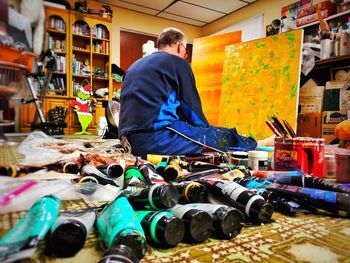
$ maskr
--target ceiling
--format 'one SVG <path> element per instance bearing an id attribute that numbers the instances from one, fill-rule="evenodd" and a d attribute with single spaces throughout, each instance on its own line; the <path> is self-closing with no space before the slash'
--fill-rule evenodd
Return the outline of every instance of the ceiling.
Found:
<path id="1" fill-rule="evenodd" d="M 201 27 L 232 13 L 257 1 L 258 0 L 182 0 L 109 0 L 98 0 L 99 2 L 118 7 L 166 19 Z"/>

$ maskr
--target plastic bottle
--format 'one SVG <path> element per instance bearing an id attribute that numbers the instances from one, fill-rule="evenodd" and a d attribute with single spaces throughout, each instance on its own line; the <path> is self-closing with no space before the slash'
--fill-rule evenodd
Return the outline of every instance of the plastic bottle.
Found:
<path id="1" fill-rule="evenodd" d="M 167 211 L 149 211 L 151 210 L 135 211 L 135 212 L 145 232 L 147 240 L 166 247 L 173 247 L 180 243 L 184 239 L 185 230 L 183 222 L 179 218 L 174 216 L 171 212 Z"/>
<path id="2" fill-rule="evenodd" d="M 207 240 L 210 236 L 213 230 L 213 222 L 211 216 L 206 212 L 202 210 L 195 209 L 187 206 L 179 204 L 168 210 L 171 212 L 177 217 L 181 219 L 184 224 L 185 228 L 185 232 L 184 241 L 191 243 L 199 243 Z"/>
<path id="3" fill-rule="evenodd" d="M 264 151 L 250 151 L 248 152 L 249 166 L 250 166 L 252 170 L 267 170 L 268 164 L 268 152 Z"/>
<path id="4" fill-rule="evenodd" d="M 340 154 L 340 153 L 335 155 L 336 165 L 335 169 L 336 173 L 336 179 L 338 183 L 350 183 L 350 153 L 348 154 Z"/>
<path id="5" fill-rule="evenodd" d="M 140 223 L 137 219 L 137 217 L 132 207 L 125 196 L 121 195 L 106 206 L 101 212 L 98 216 L 96 223 L 97 228 L 107 248 L 112 248 L 118 245 L 124 245 L 130 247 L 134 252 L 137 258 L 140 259 L 143 257 L 146 252 L 146 239 L 145 234 Z"/>

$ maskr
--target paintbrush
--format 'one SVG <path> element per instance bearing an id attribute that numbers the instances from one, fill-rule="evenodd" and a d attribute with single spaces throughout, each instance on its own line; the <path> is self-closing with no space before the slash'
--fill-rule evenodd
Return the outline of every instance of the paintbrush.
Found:
<path id="1" fill-rule="evenodd" d="M 288 132 L 292 138 L 293 138 L 297 137 L 296 133 L 294 131 L 287 121 L 285 120 L 283 120 L 283 122 Z"/>
<path id="2" fill-rule="evenodd" d="M 279 131 L 273 124 L 271 121 L 266 120 L 266 123 L 268 126 L 277 137 L 283 137 Z"/>
<path id="3" fill-rule="evenodd" d="M 284 127 L 281 122 L 280 122 L 276 116 L 272 116 L 272 118 L 274 121 L 274 123 L 273 123 L 277 128 L 283 136 L 281 137 L 286 137 L 286 138 L 290 137 L 288 132 Z"/>

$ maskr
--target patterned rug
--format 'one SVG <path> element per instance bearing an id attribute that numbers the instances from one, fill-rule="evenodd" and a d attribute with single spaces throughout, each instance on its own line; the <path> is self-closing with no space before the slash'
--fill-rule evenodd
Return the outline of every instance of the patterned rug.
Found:
<path id="1" fill-rule="evenodd" d="M 318 215 L 299 215 L 295 217 L 285 216 L 274 212 L 274 223 L 258 226 L 246 226 L 238 236 L 231 240 L 219 240 L 211 238 L 200 244 L 190 244 L 180 243 L 177 247 L 170 249 L 160 249 L 149 246 L 146 255 L 140 262 L 147 263 L 190 262 L 194 263 L 199 262 L 315 262 L 319 263 L 326 262 L 332 263 L 337 262 L 350 262 L 350 219 L 344 219 Z M 72 258 L 52 258 L 47 256 L 45 242 L 42 242 L 34 258 L 25 262 L 73 262 L 96 263 L 102 256 L 105 247 L 95 227 L 90 234 L 83 249 Z M 4 215 L 0 215 L 0 237 L 4 236 L 7 231 L 23 216 L 25 212 L 18 212 Z M 67 210 L 92 207 L 101 205 L 86 202 L 82 201 L 63 201 L 61 209 Z"/>

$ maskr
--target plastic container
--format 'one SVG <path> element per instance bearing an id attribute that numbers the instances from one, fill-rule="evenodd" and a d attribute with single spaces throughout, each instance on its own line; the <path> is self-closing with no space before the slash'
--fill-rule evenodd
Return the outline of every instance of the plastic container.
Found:
<path id="1" fill-rule="evenodd" d="M 324 157 L 324 178 L 327 179 L 335 180 L 336 179 L 335 172 L 335 168 L 336 164 L 335 159 L 335 154 L 325 154 Z"/>
<path id="2" fill-rule="evenodd" d="M 350 183 L 350 151 L 347 153 L 336 153 L 335 156 L 335 161 L 336 165 L 335 167 L 336 181 L 339 183 Z"/>
<path id="3" fill-rule="evenodd" d="M 261 170 L 267 170 L 268 166 L 268 152 L 266 151 L 259 151 L 253 150 L 255 151 L 250 151 L 248 152 L 249 166 L 252 170 L 256 171 Z"/>

